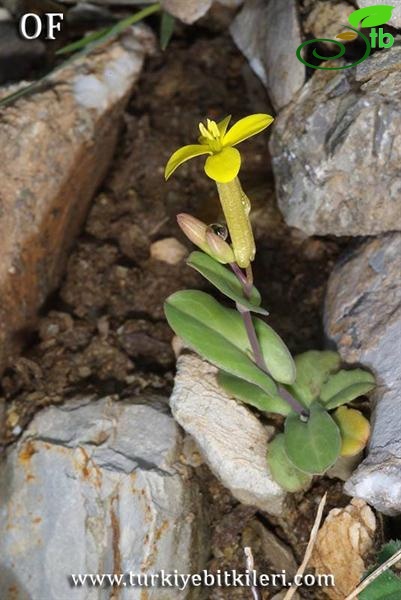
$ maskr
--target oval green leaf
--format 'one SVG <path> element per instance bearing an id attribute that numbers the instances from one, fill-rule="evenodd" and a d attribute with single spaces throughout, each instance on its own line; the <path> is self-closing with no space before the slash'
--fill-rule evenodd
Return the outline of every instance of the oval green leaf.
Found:
<path id="1" fill-rule="evenodd" d="M 261 411 L 280 414 L 286 417 L 291 411 L 291 407 L 278 395 L 275 396 L 268 394 L 259 387 L 235 376 L 223 371 L 219 371 L 217 379 L 219 384 L 226 392 L 239 400 L 256 408 Z"/>
<path id="2" fill-rule="evenodd" d="M 208 255 L 202 252 L 194 251 L 190 255 L 187 261 L 188 265 L 196 270 L 215 286 L 218 290 L 231 299 L 240 304 L 249 310 L 259 314 L 268 315 L 267 311 L 259 306 L 261 302 L 261 298 L 257 289 L 253 286 L 250 298 L 248 300 L 244 295 L 242 285 L 233 272 L 228 269 Z"/>
<path id="3" fill-rule="evenodd" d="M 348 403 L 372 390 L 375 386 L 375 378 L 371 373 L 362 369 L 354 369 L 350 370 L 341 370 L 337 373 L 329 377 L 322 387 L 320 395 L 320 399 L 328 410 L 336 408 L 344 404 Z"/>
<path id="4" fill-rule="evenodd" d="M 272 377 L 277 381 L 284 384 L 290 384 L 294 382 L 296 378 L 296 367 L 293 358 L 286 345 L 279 335 L 275 332 L 273 328 L 259 318 L 253 318 L 255 329 L 266 365 Z"/>
<path id="5" fill-rule="evenodd" d="M 312 476 L 296 468 L 289 459 L 286 452 L 284 434 L 278 434 L 272 442 L 268 444 L 267 460 L 273 479 L 285 490 L 292 493 L 306 489 L 310 484 L 312 480 Z"/>
<path id="6" fill-rule="evenodd" d="M 296 375 L 295 383 L 289 387 L 289 391 L 303 404 L 307 406 L 319 398 L 322 386 L 331 374 L 339 369 L 341 364 L 341 360 L 338 353 L 330 351 L 309 351 L 295 357 Z"/>
<path id="7" fill-rule="evenodd" d="M 259 369 L 249 356 L 249 343 L 242 319 L 237 311 L 223 307 L 212 297 L 204 292 L 193 290 L 185 290 L 177 292 L 169 297 L 165 303 L 165 311 L 166 317 L 172 329 L 193 349 L 220 369 L 243 379 L 260 387 L 269 394 L 277 396 L 277 388 L 272 378 Z"/>
<path id="8" fill-rule="evenodd" d="M 335 463 L 340 453 L 341 447 L 341 435 L 338 427 L 327 411 L 322 408 L 319 404 L 315 403 L 310 408 L 310 414 L 307 422 L 303 422 L 299 416 L 295 414 L 291 414 L 286 418 L 285 427 L 285 447 L 287 455 L 291 462 L 300 470 L 312 474 L 322 474 Z"/>

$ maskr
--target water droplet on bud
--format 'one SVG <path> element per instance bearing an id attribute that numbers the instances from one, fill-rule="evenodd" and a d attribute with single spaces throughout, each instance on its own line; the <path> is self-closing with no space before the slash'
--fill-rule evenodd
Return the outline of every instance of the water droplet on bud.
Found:
<path id="1" fill-rule="evenodd" d="M 227 228 L 224 224 L 214 223 L 208 226 L 209 231 L 210 230 L 215 234 L 219 236 L 222 240 L 227 240 L 228 236 L 228 230 Z"/>

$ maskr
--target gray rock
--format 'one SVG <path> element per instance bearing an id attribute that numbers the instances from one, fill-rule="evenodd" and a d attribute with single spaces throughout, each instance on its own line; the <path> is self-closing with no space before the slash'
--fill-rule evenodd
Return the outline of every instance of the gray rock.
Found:
<path id="1" fill-rule="evenodd" d="M 377 387 L 373 396 L 375 406 L 372 434 L 367 457 L 344 487 L 348 493 L 362 498 L 386 514 L 397 514 L 401 512 L 401 303 L 401 233 L 393 233 L 364 243 L 357 251 L 334 271 L 329 282 L 325 310 L 325 327 L 328 337 L 335 342 L 344 360 L 352 365 L 361 363 L 371 369 L 377 377 Z"/>
<path id="2" fill-rule="evenodd" d="M 390 19 L 389 24 L 397 28 L 401 28 L 401 0 L 392 0 L 390 3 L 386 0 L 357 0 L 357 3 L 361 9 L 362 8 L 369 6 L 384 4 L 389 4 L 394 7 L 391 20 Z"/>
<path id="3" fill-rule="evenodd" d="M 181 0 L 163 0 L 163 6 L 165 10 L 185 23 L 190 24 L 194 22 L 207 13 L 212 4 L 213 0 L 185 0 L 185 3 Z"/>
<path id="4" fill-rule="evenodd" d="M 214 473 L 239 501 L 246 505 L 252 505 L 273 515 L 281 515 L 285 493 L 276 482 L 272 480 L 266 461 L 266 448 L 271 433 L 246 406 L 230 398 L 218 385 L 215 377 L 217 369 L 195 355 L 184 355 L 178 359 L 175 384 L 170 403 L 175 418 L 180 424 L 195 440 L 206 462 Z"/>
<path id="5" fill-rule="evenodd" d="M 399 203 L 401 188 L 401 175 L 399 167 L 401 156 L 401 75 L 398 46 L 390 50 L 377 53 L 366 61 L 359 70 L 351 69 L 338 72 L 320 71 L 315 73 L 294 102 L 277 117 L 271 140 L 271 149 L 279 205 L 288 224 L 301 229 L 310 235 L 368 235 L 401 230 L 401 214 Z"/>
<path id="6" fill-rule="evenodd" d="M 280 109 L 289 103 L 304 84 L 305 76 L 305 66 L 295 58 L 296 48 L 302 43 L 296 1 L 292 0 L 247 0 L 242 10 L 233 23 L 230 29 L 234 41 L 247 58 L 252 68 L 265 85 L 275 109 Z"/>
<path id="7" fill-rule="evenodd" d="M 106 588 L 83 586 L 72 590 L 70 575 L 89 573 L 156 573 L 160 571 L 190 573 L 202 568 L 208 552 L 208 544 L 203 523 L 201 499 L 195 483 L 188 481 L 189 469 L 176 464 L 182 440 L 177 426 L 167 411 L 167 403 L 157 398 L 119 402 L 106 398 L 95 401 L 84 397 L 60 407 L 50 407 L 37 415 L 16 446 L 11 449 L 1 470 L 0 549 L 0 584 L 4 600 L 70 600 L 72 596 L 80 600 L 103 600 L 110 597 Z M 147 588 L 147 598 L 165 599 L 189 597 L 188 591 L 181 593 L 175 588 Z M 119 588 L 121 600 L 144 598 L 145 590 L 127 586 Z"/>

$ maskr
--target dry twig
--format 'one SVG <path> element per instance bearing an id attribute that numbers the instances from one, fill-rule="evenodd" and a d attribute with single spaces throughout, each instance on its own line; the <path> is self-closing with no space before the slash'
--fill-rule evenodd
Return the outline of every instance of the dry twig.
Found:
<path id="1" fill-rule="evenodd" d="M 297 569 L 296 577 L 303 575 L 309 561 L 310 560 L 320 526 L 327 497 L 327 492 L 322 498 L 319 504 L 314 524 L 311 532 L 310 537 L 303 560 L 298 570 Z M 297 590 L 297 586 L 292 586 L 288 591 L 284 597 L 284 600 L 289 600 L 293 597 Z"/>

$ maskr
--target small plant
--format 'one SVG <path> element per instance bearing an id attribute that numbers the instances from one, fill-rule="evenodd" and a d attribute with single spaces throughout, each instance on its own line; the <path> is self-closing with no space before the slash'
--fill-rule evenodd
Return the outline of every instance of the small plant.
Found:
<path id="1" fill-rule="evenodd" d="M 270 115 L 256 114 L 244 118 L 229 128 L 230 116 L 218 123 L 208 119 L 206 125 L 201 122 L 199 143 L 181 148 L 170 157 L 165 170 L 166 180 L 185 161 L 201 155 L 207 156 L 204 168 L 206 175 L 215 181 L 227 226 L 215 225 L 209 226 L 188 214 L 178 214 L 178 224 L 187 236 L 203 252 L 195 251 L 189 256 L 188 265 L 200 273 L 222 293 L 235 303 L 236 310 L 225 307 L 207 293 L 195 290 L 180 291 L 170 296 L 165 303 L 166 318 L 173 329 L 192 349 L 219 368 L 218 381 L 221 387 L 237 399 L 267 413 L 277 413 L 285 417 L 284 430 L 269 444 L 267 458 L 273 477 L 285 489 L 293 492 L 309 485 L 313 475 L 325 473 L 341 455 L 355 455 L 363 449 L 369 437 L 369 423 L 359 411 L 345 405 L 374 388 L 374 377 L 363 369 L 343 370 L 338 353 L 328 351 L 310 351 L 293 358 L 282 339 L 261 317 L 269 314 L 261 305 L 261 297 L 253 282 L 252 265 L 256 252 L 250 217 L 251 204 L 241 186 L 238 176 L 241 165 L 241 156 L 235 145 L 267 128 L 274 121 Z"/>

